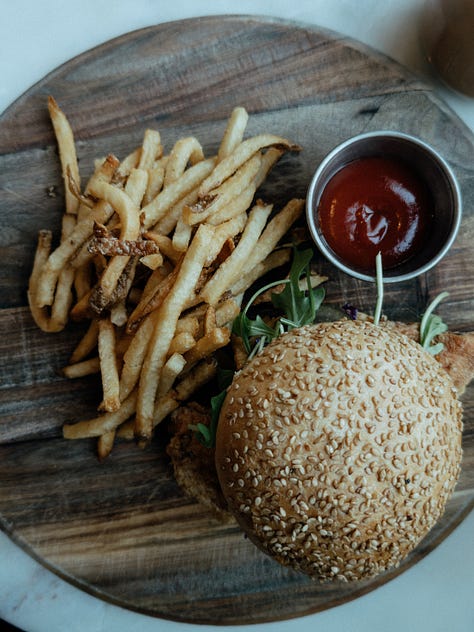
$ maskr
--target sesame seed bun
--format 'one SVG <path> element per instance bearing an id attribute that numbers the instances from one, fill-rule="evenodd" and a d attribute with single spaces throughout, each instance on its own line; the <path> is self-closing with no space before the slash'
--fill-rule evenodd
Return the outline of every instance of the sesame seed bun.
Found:
<path id="1" fill-rule="evenodd" d="M 252 541 L 280 563 L 294 567 L 322 581 L 335 580 L 347 581 L 368 578 L 399 564 L 441 517 L 460 472 L 462 424 L 462 410 L 450 378 L 436 360 L 415 342 L 389 328 L 369 322 L 339 321 L 298 328 L 271 343 L 236 375 L 222 407 L 217 431 L 216 466 L 221 487 L 231 510 Z"/>

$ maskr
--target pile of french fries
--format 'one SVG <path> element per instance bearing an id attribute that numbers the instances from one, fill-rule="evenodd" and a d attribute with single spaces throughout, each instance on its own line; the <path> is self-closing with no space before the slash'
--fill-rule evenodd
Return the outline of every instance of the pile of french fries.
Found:
<path id="1" fill-rule="evenodd" d="M 53 234 L 41 229 L 27 295 L 34 320 L 44 332 L 60 332 L 70 320 L 90 320 L 89 328 L 73 352 L 63 375 L 72 378 L 100 372 L 103 394 L 96 418 L 63 426 L 64 438 L 98 437 L 98 456 L 103 459 L 110 453 L 116 437 L 135 438 L 142 446 L 151 439 L 154 428 L 193 393 L 212 378 L 216 371 L 215 351 L 229 344 L 232 322 L 239 312 L 243 293 L 262 275 L 290 260 L 290 248 L 276 247 L 302 212 L 305 201 L 295 198 L 274 214 L 272 205 L 255 199 L 256 191 L 283 153 L 300 149 L 284 138 L 266 133 L 243 139 L 249 115 L 241 106 L 234 109 L 228 120 L 216 155 L 206 158 L 200 142 L 194 137 L 180 138 L 166 155 L 158 131 L 147 129 L 142 144 L 120 162 L 113 154 L 95 161 L 94 172 L 84 188 L 81 184 L 73 132 L 65 115 L 51 96 L 48 107 L 58 145 L 65 190 L 65 209 L 59 246 L 52 250 Z"/>

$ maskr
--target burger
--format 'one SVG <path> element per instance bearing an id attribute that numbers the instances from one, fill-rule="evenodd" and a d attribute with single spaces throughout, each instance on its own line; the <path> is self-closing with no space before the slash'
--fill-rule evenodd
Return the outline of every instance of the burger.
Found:
<path id="1" fill-rule="evenodd" d="M 296 328 L 274 340 L 237 373 L 225 397 L 217 426 L 215 461 L 219 484 L 230 510 L 249 537 L 258 547 L 281 563 L 301 571 L 321 581 L 351 581 L 369 578 L 396 566 L 412 551 L 440 518 L 459 476 L 461 463 L 462 411 L 453 382 L 440 363 L 419 344 L 393 328 L 368 321 L 342 320 Z"/>

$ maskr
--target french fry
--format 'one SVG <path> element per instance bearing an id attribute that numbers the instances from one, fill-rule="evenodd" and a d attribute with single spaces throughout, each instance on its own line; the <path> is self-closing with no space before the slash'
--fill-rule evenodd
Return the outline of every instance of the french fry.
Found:
<path id="1" fill-rule="evenodd" d="M 153 429 L 160 423 L 174 410 L 179 406 L 181 402 L 188 400 L 195 392 L 215 376 L 217 369 L 217 364 L 214 358 L 207 358 L 195 366 L 182 378 L 173 391 L 168 392 L 166 395 L 158 399 L 154 407 L 153 424 Z M 135 437 L 134 429 L 135 425 L 133 421 L 127 421 L 118 427 L 117 432 L 117 436 L 123 439 L 133 440 Z"/>
<path id="2" fill-rule="evenodd" d="M 220 298 L 232 285 L 237 279 L 254 249 L 273 206 L 258 203 L 253 207 L 243 233 L 238 245 L 231 255 L 224 261 L 200 293 L 200 298 L 211 305 L 216 305 Z"/>
<path id="3" fill-rule="evenodd" d="M 120 407 L 119 388 L 119 379 L 116 352 L 115 349 L 115 329 L 113 323 L 107 318 L 99 319 L 98 346 L 103 393 L 103 400 L 99 409 L 109 412 L 114 412 Z"/>
<path id="4" fill-rule="evenodd" d="M 173 248 L 178 252 L 185 252 L 188 247 L 192 234 L 192 228 L 181 219 L 179 219 L 176 226 L 175 231 L 173 235 L 172 242 Z"/>
<path id="5" fill-rule="evenodd" d="M 238 196 L 233 199 L 227 206 L 216 213 L 210 215 L 205 222 L 212 225 L 219 225 L 241 215 L 247 211 L 250 207 L 254 198 L 256 188 L 255 181 L 249 185 L 248 189 Z"/>
<path id="6" fill-rule="evenodd" d="M 126 325 L 128 318 L 128 316 L 125 297 L 116 302 L 110 309 L 110 322 L 117 327 L 122 327 Z"/>
<path id="7" fill-rule="evenodd" d="M 248 120 L 248 114 L 243 107 L 236 107 L 233 110 L 229 119 L 218 151 L 217 158 L 218 163 L 231 154 L 242 141 L 245 130 Z"/>
<path id="8" fill-rule="evenodd" d="M 63 368 L 62 371 L 63 375 L 71 379 L 84 377 L 90 375 L 100 372 L 100 361 L 98 357 L 94 357 L 72 364 L 70 364 Z"/>
<path id="9" fill-rule="evenodd" d="M 138 165 L 142 151 L 142 147 L 138 147 L 134 150 L 120 162 L 117 168 L 113 177 L 113 183 L 121 183 L 127 179 L 133 169 L 138 167 Z"/>
<path id="10" fill-rule="evenodd" d="M 153 254 L 149 254 L 144 256 L 140 258 L 140 263 L 147 267 L 151 270 L 155 270 L 159 268 L 163 265 L 163 256 L 159 253 L 155 253 Z"/>
<path id="11" fill-rule="evenodd" d="M 53 97 L 49 95 L 48 100 L 48 108 L 52 124 L 54 129 L 59 151 L 60 160 L 62 168 L 62 174 L 65 185 L 65 209 L 67 214 L 77 214 L 79 205 L 78 201 L 68 186 L 69 177 L 72 178 L 78 188 L 80 188 L 80 178 L 73 132 L 67 118 Z"/>
<path id="12" fill-rule="evenodd" d="M 111 454 L 114 443 L 116 433 L 114 429 L 106 433 L 105 433 L 98 438 L 97 446 L 97 450 L 99 461 L 103 461 Z"/>
<path id="13" fill-rule="evenodd" d="M 157 391 L 157 396 L 160 397 L 168 393 L 171 389 L 176 378 L 182 371 L 186 363 L 186 361 L 182 354 L 175 352 L 166 360 L 161 373 L 160 380 Z"/>
<path id="14" fill-rule="evenodd" d="M 177 353 L 182 355 L 188 351 L 196 344 L 196 340 L 194 336 L 189 332 L 185 331 L 180 331 L 182 332 L 177 332 L 173 338 L 169 348 L 168 353 L 170 355 Z"/>
<path id="15" fill-rule="evenodd" d="M 230 340 L 230 333 L 228 329 L 215 327 L 196 342 L 196 343 L 184 356 L 187 368 L 191 367 L 201 360 L 209 356 L 217 350 L 227 345 Z"/>
<path id="16" fill-rule="evenodd" d="M 49 310 L 47 307 L 39 307 L 37 299 L 37 288 L 39 280 L 43 267 L 48 259 L 51 250 L 52 236 L 51 231 L 45 230 L 40 230 L 38 236 L 38 241 L 32 271 L 29 279 L 28 292 L 27 291 L 30 311 L 35 322 L 40 329 L 46 332 L 53 332 L 60 331 L 60 327 L 55 323 L 51 321 Z"/>
<path id="17" fill-rule="evenodd" d="M 120 162 L 111 154 L 95 162 L 94 172 L 82 192 L 72 128 L 52 97 L 47 103 L 58 143 L 66 195 L 60 245 L 52 251 L 52 232 L 41 230 L 28 289 L 28 297 L 33 318 L 44 331 L 59 331 L 69 319 L 91 318 L 89 328 L 76 346 L 63 373 L 71 378 L 99 373 L 104 394 L 97 418 L 63 426 L 65 438 L 97 437 L 97 453 L 101 462 L 111 454 L 116 438 L 136 438 L 140 446 L 148 442 L 156 426 L 216 374 L 216 351 L 232 342 L 237 363 L 245 360 L 231 335 L 231 323 L 238 314 L 244 291 L 263 274 L 288 260 L 290 249 L 273 250 L 302 210 L 302 200 L 293 200 L 269 222 L 272 205 L 254 201 L 257 190 L 283 152 L 300 149 L 284 138 L 266 133 L 243 140 L 249 116 L 243 107 L 232 110 L 216 156 L 205 158 L 203 148 L 194 135 L 176 140 L 169 154 L 165 156 L 159 131 L 146 129 L 141 144 Z"/>
<path id="18" fill-rule="evenodd" d="M 223 159 L 215 168 L 209 176 L 205 179 L 200 188 L 200 197 L 204 197 L 223 183 L 229 177 L 242 165 L 261 149 L 272 146 L 292 151 L 299 151 L 300 147 L 281 137 L 271 134 L 261 134 L 243 141 L 238 145 L 234 151 Z"/>
<path id="19" fill-rule="evenodd" d="M 78 422 L 73 424 L 65 424 L 63 427 L 63 437 L 67 439 L 76 439 L 98 437 L 109 432 L 114 430 L 128 419 L 135 413 L 137 397 L 136 391 L 133 391 L 117 411 L 102 414 L 92 419 Z"/>
<path id="20" fill-rule="evenodd" d="M 175 387 L 176 394 L 178 401 L 186 401 L 200 388 L 211 380 L 215 375 L 217 371 L 217 362 L 214 357 L 207 357 L 202 361 L 191 369 L 178 383 Z"/>
<path id="21" fill-rule="evenodd" d="M 91 322 L 85 334 L 71 354 L 69 361 L 70 365 L 81 361 L 85 358 L 96 348 L 98 340 L 99 324 L 98 320 L 94 319 Z"/>
<path id="22" fill-rule="evenodd" d="M 144 197 L 143 198 L 143 204 L 146 205 L 152 201 L 161 191 L 164 183 L 165 169 L 167 161 L 167 156 L 157 161 L 154 165 L 148 172 L 148 182 Z"/>
<path id="23" fill-rule="evenodd" d="M 161 158 L 163 152 L 163 148 L 161 142 L 161 137 L 158 131 L 152 129 L 148 129 L 145 131 L 137 169 L 144 170 L 149 170 L 153 167 L 155 160 Z"/>
<path id="24" fill-rule="evenodd" d="M 194 225 L 200 223 L 213 214 L 216 214 L 224 209 L 234 200 L 246 192 L 259 171 L 262 159 L 260 153 L 256 153 L 222 184 L 212 192 L 212 199 L 208 199 L 199 201 L 194 205 L 185 207 L 183 211 L 183 220 L 190 225 Z"/>
<path id="25" fill-rule="evenodd" d="M 195 235 L 183 260 L 175 283 L 158 310 L 157 322 L 154 329 L 153 334 L 140 377 L 135 433 L 140 440 L 148 441 L 151 437 L 153 426 L 153 408 L 161 371 L 171 342 L 173 338 L 179 317 L 187 302 L 194 292 L 194 287 L 198 280 L 205 261 L 207 248 L 211 242 L 214 231 L 211 227 L 201 225 Z"/>
<path id="26" fill-rule="evenodd" d="M 128 397 L 138 382 L 148 346 L 157 321 L 157 311 L 150 313 L 146 318 L 142 320 L 123 358 L 123 366 L 120 378 L 120 398 L 122 402 Z"/>
<path id="27" fill-rule="evenodd" d="M 222 249 L 227 240 L 232 239 L 242 232 L 244 228 L 248 218 L 245 212 L 243 212 L 233 218 L 222 223 L 215 228 L 213 243 L 212 244 L 206 260 L 206 265 L 208 266 L 212 264 L 212 263 L 221 252 Z"/>
<path id="28" fill-rule="evenodd" d="M 165 188 L 150 202 L 141 209 L 144 216 L 144 228 L 148 230 L 161 220 L 179 200 L 189 193 L 201 183 L 211 172 L 215 163 L 215 158 L 210 158 L 199 162 L 186 170 L 182 177 Z"/>
<path id="29" fill-rule="evenodd" d="M 183 197 L 175 204 L 174 204 L 160 221 L 156 225 L 153 229 L 156 233 L 166 236 L 172 232 L 178 221 L 182 218 L 184 210 L 187 206 L 193 205 L 198 200 L 198 187 L 196 187 Z"/>
<path id="30" fill-rule="evenodd" d="M 110 204 L 119 217 L 121 229 L 120 230 L 120 239 L 136 240 L 140 233 L 140 221 L 138 204 L 134 200 L 131 195 L 127 194 L 125 191 L 110 183 L 105 181 L 97 181 L 92 184 L 90 188 L 90 193 L 99 199 Z M 136 180 L 140 179 L 144 192 L 146 185 L 146 180 L 147 176 L 145 171 L 136 169 L 131 172 L 135 174 Z"/>
<path id="31" fill-rule="evenodd" d="M 291 254 L 291 248 L 282 248 L 271 253 L 262 261 L 256 265 L 248 272 L 242 276 L 234 283 L 230 289 L 233 296 L 241 294 L 251 287 L 255 281 L 274 269 L 284 265 L 290 260 Z"/>
<path id="32" fill-rule="evenodd" d="M 165 188 L 180 178 L 185 171 L 188 163 L 194 165 L 205 159 L 202 147 L 198 140 L 194 137 L 189 137 L 178 140 L 175 144 L 170 154 L 166 167 L 164 182 Z"/>
<path id="33" fill-rule="evenodd" d="M 153 292 L 148 292 L 145 294 L 128 319 L 127 326 L 127 331 L 132 332 L 136 329 L 141 321 L 150 313 L 157 309 L 162 304 L 176 280 L 180 267 L 178 264 L 168 276 L 164 278 L 155 288 Z"/>
<path id="34" fill-rule="evenodd" d="M 216 316 L 216 310 L 213 305 L 209 305 L 204 316 L 203 327 L 204 334 L 205 336 L 209 334 L 217 327 Z"/>
<path id="35" fill-rule="evenodd" d="M 194 316 L 186 315 L 188 316 L 182 316 L 178 321 L 176 327 L 176 335 L 183 333 L 187 333 L 195 337 L 196 337 L 199 331 L 199 320 Z"/>
<path id="36" fill-rule="evenodd" d="M 88 216 L 77 223 L 73 230 L 50 255 L 47 261 L 44 265 L 38 284 L 36 296 L 38 307 L 42 307 L 53 304 L 56 283 L 62 269 L 77 251 L 92 234 L 95 222 L 104 223 L 110 218 L 113 213 L 113 208 L 106 202 L 97 204 Z M 105 182 L 112 177 L 113 172 L 118 164 L 118 160 L 112 156 L 108 156 L 106 160 L 107 169 L 100 172 L 100 176 Z"/>
<path id="37" fill-rule="evenodd" d="M 259 238 L 255 247 L 245 263 L 243 274 L 249 273 L 253 267 L 265 259 L 272 251 L 291 226 L 301 214 L 304 208 L 304 199 L 292 199 L 268 224 Z"/>
<path id="38" fill-rule="evenodd" d="M 143 234 L 145 238 L 151 240 L 156 243 L 161 253 L 170 260 L 173 264 L 177 265 L 182 257 L 182 253 L 176 250 L 173 244 L 172 239 L 164 235 L 157 233 L 153 231 L 147 231 Z"/>
<path id="39" fill-rule="evenodd" d="M 240 311 L 240 305 L 239 301 L 234 298 L 230 299 L 227 299 L 220 304 L 219 303 L 215 311 L 215 321 L 216 327 L 223 327 L 234 320 L 238 315 Z"/>
<path id="40" fill-rule="evenodd" d="M 154 407 L 152 424 L 153 429 L 173 412 L 180 404 L 179 400 L 176 398 L 176 394 L 172 391 L 158 399 Z M 132 440 L 136 438 L 135 431 L 135 424 L 134 420 L 130 420 L 119 427 L 116 435 L 122 439 Z"/>

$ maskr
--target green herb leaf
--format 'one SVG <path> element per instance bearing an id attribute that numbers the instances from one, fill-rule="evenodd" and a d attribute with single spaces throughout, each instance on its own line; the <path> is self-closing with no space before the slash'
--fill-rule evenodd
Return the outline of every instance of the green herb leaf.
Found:
<path id="1" fill-rule="evenodd" d="M 443 343 L 432 344 L 435 337 L 447 331 L 448 327 L 442 320 L 442 318 L 434 313 L 434 311 L 441 301 L 449 296 L 449 292 L 442 292 L 430 303 L 422 318 L 420 325 L 420 342 L 424 349 L 433 355 L 440 353 L 444 347 Z"/>
<path id="2" fill-rule="evenodd" d="M 220 411 L 226 395 L 226 390 L 222 390 L 219 394 L 211 398 L 211 418 L 209 426 L 202 423 L 199 423 L 195 425 L 191 424 L 189 428 L 196 433 L 197 438 L 201 444 L 208 448 L 212 448 L 215 447 L 216 435 L 217 428 Z"/>
<path id="3" fill-rule="evenodd" d="M 285 317 L 280 319 L 283 324 L 287 326 L 288 330 L 314 322 L 315 316 L 324 298 L 325 294 L 324 288 L 320 287 L 314 289 L 311 287 L 310 270 L 310 263 L 313 253 L 310 249 L 299 251 L 295 247 L 292 264 L 289 275 L 289 282 L 281 292 L 272 294 L 272 302 L 274 306 L 285 314 Z M 302 275 L 306 275 L 307 289 L 302 291 L 299 286 Z"/>

